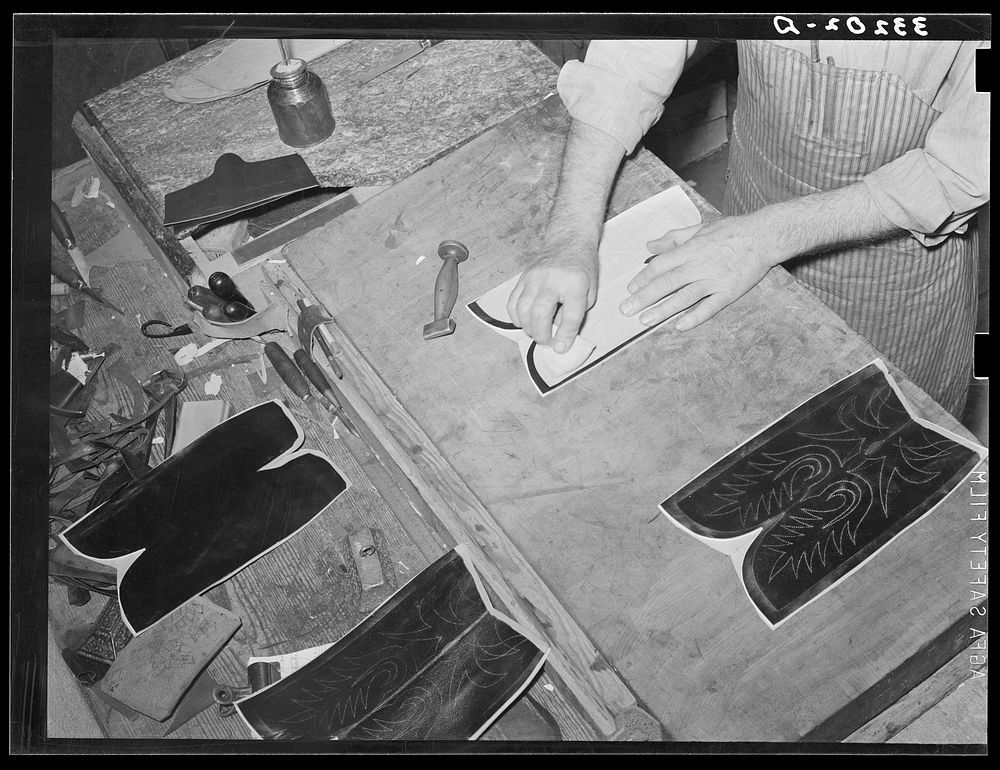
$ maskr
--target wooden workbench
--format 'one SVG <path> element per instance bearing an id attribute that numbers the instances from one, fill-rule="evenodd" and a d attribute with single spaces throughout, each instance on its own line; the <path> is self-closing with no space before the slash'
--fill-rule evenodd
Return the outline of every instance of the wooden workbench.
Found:
<path id="1" fill-rule="evenodd" d="M 777 269 L 744 298 L 698 329 L 680 335 L 666 326 L 544 399 L 537 395 L 513 346 L 459 308 L 455 335 L 427 344 L 420 335 L 429 317 L 436 259 L 416 263 L 443 239 L 462 240 L 473 254 L 461 267 L 461 302 L 471 301 L 526 267 L 538 244 L 554 188 L 568 119 L 557 97 L 525 111 L 284 250 L 299 276 L 331 311 L 359 354 L 357 379 L 368 383 L 365 395 L 417 469 L 467 523 L 467 536 L 500 564 L 508 555 L 479 534 L 481 520 L 494 521 L 673 739 L 700 741 L 773 741 L 842 739 L 969 643 L 968 539 L 974 532 L 967 484 L 833 590 L 772 631 L 757 617 L 728 559 L 699 543 L 658 514 L 657 504 L 707 467 L 804 400 L 880 355 L 786 272 Z M 680 180 L 645 151 L 626 163 L 611 200 L 610 215 Z M 904 392 L 921 415 L 951 430 L 968 435 L 958 423 L 897 372 Z"/>
<path id="2" fill-rule="evenodd" d="M 548 84 L 505 114 L 499 111 L 444 150 L 430 152 L 380 194 L 284 249 L 283 255 L 306 287 L 336 316 L 348 376 L 345 394 L 429 508 L 429 529 L 469 543 L 489 566 L 511 611 L 536 625 L 553 643 L 552 675 L 570 690 L 591 723 L 590 737 L 609 737 L 631 705 L 654 716 L 668 737 L 680 740 L 837 740 L 851 733 L 968 645 L 968 539 L 973 532 L 965 486 L 838 587 L 772 631 L 754 613 L 729 562 L 668 524 L 656 505 L 690 478 L 802 401 L 879 354 L 781 269 L 712 322 L 680 336 L 665 327 L 544 400 L 537 397 L 510 345 L 458 307 L 456 335 L 426 344 L 420 333 L 430 314 L 438 242 L 454 238 L 469 245 L 473 257 L 462 265 L 460 303 L 469 302 L 525 267 L 541 235 L 559 164 L 568 118 Z M 92 114 L 78 130 L 91 154 L 153 233 L 162 194 L 149 170 L 140 170 L 145 146 L 94 124 Z M 610 208 L 611 215 L 681 180 L 649 154 L 641 150 L 620 173 Z M 900 374 L 902 389 L 923 416 L 958 433 L 966 431 Z M 115 99 L 100 97 L 108 115 L 115 112 Z M 688 189 L 706 217 L 713 209 Z M 555 83 L 550 65 L 542 81 Z"/>

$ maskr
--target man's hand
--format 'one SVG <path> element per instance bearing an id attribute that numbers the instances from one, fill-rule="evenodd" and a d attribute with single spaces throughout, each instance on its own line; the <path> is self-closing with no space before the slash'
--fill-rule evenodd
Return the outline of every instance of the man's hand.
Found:
<path id="1" fill-rule="evenodd" d="M 508 301 L 507 308 L 511 321 L 540 344 L 552 342 L 555 352 L 564 353 L 572 345 L 587 312 L 596 300 L 598 276 L 598 262 L 595 245 L 577 241 L 548 245 L 532 266 L 522 274 Z M 553 324 L 557 327 L 553 337 Z"/>
<path id="2" fill-rule="evenodd" d="M 768 233 L 761 232 L 752 214 L 744 217 L 729 217 L 672 231 L 646 245 L 655 256 L 628 285 L 629 297 L 621 305 L 622 314 L 629 316 L 642 312 L 638 319 L 648 327 L 682 312 L 675 325 L 681 331 L 694 328 L 737 300 L 753 288 L 775 264 L 776 249 L 772 248 Z"/>
<path id="3" fill-rule="evenodd" d="M 551 342 L 556 353 L 563 353 L 571 347 L 588 310 L 596 302 L 598 274 L 597 252 L 609 191 L 625 150 L 618 140 L 598 129 L 573 119 L 570 126 L 557 188 L 541 250 L 532 266 L 523 273 L 511 294 L 507 308 L 511 320 L 541 345 Z M 553 325 L 558 327 L 553 341 Z"/>
<path id="4" fill-rule="evenodd" d="M 647 325 L 652 325 L 681 312 L 675 325 L 678 330 L 687 330 L 699 325 L 739 298 L 757 284 L 772 267 L 796 256 L 858 243 L 873 243 L 901 231 L 879 211 L 864 183 L 856 183 L 846 187 L 776 203 L 741 216 L 725 217 L 711 222 L 673 231 L 646 245 L 657 256 L 628 284 L 630 295 L 620 307 L 626 317 L 641 313 L 638 320 Z"/>

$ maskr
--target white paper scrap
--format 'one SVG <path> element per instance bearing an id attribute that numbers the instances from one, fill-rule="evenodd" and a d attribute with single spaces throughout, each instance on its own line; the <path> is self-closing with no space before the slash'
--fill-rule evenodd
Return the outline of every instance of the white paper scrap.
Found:
<path id="1" fill-rule="evenodd" d="M 279 669 L 279 675 L 283 678 L 293 673 L 313 660 L 331 647 L 334 643 L 329 643 L 286 654 L 270 656 L 252 657 L 248 658 L 248 666 L 257 663 L 277 664 Z"/>
<path id="2" fill-rule="evenodd" d="M 223 381 L 221 377 L 218 373 L 213 373 L 205 385 L 205 395 L 214 396 L 219 394 Z"/>
<path id="3" fill-rule="evenodd" d="M 193 357 L 196 358 L 230 341 L 229 339 L 215 339 L 198 348 Z"/>
<path id="4" fill-rule="evenodd" d="M 198 354 L 198 345 L 192 342 L 182 347 L 174 354 L 174 358 L 178 365 L 183 366 L 191 362 Z"/>
<path id="5" fill-rule="evenodd" d="M 74 352 L 67 364 L 66 371 L 75 378 L 82 384 L 86 384 L 87 376 L 89 373 L 89 368 L 79 352 Z"/>

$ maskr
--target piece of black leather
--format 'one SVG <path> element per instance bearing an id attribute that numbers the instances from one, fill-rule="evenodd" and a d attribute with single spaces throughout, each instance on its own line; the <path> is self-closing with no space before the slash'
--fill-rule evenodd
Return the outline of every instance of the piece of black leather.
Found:
<path id="1" fill-rule="evenodd" d="M 236 707 L 261 738 L 279 740 L 464 740 L 473 737 L 526 686 L 544 656 L 535 644 L 488 610 L 471 573 L 454 550 L 427 568 L 351 632 L 311 662 L 266 689 L 239 701 Z"/>
<path id="2" fill-rule="evenodd" d="M 913 420 L 882 371 L 874 363 L 820 393 L 714 465 L 660 505 L 683 526 L 696 534 L 715 539 L 731 538 L 761 529 L 743 561 L 743 580 L 754 603 L 772 624 L 779 622 L 854 569 L 944 498 L 979 461 L 977 452 Z"/>
<path id="3" fill-rule="evenodd" d="M 346 482 L 326 457 L 310 451 L 292 451 L 302 444 L 302 434 L 288 411 L 274 400 L 227 419 L 143 476 L 120 489 L 113 497 L 62 533 L 65 542 L 87 558 L 107 560 L 118 559 L 143 551 L 120 575 L 119 595 L 123 616 L 134 632 L 142 632 L 184 602 L 219 583 L 303 528 L 346 488 Z"/>
<path id="4" fill-rule="evenodd" d="M 189 225 L 200 224 L 223 218 L 290 194 L 320 186 L 301 156 L 297 153 L 256 162 L 247 162 L 233 153 L 225 153 L 216 160 L 213 172 L 210 176 L 187 187 L 166 194 L 164 202 L 164 225 L 185 224 Z"/>

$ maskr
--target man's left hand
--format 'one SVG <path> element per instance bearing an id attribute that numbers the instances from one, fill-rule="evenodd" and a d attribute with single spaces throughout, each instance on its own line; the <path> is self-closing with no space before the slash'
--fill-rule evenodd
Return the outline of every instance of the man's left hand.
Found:
<path id="1" fill-rule="evenodd" d="M 620 307 L 624 315 L 631 316 L 641 312 L 638 320 L 647 325 L 653 325 L 680 313 L 675 325 L 678 330 L 688 330 L 702 323 L 739 298 L 759 282 L 774 264 L 780 261 L 772 240 L 752 215 L 724 218 L 672 231 L 646 245 L 655 257 L 628 285 L 630 295 Z"/>

